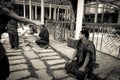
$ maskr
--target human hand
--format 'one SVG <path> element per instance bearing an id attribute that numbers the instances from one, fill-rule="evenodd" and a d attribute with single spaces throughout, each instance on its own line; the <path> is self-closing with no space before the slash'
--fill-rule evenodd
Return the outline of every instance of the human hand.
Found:
<path id="1" fill-rule="evenodd" d="M 86 68 L 82 67 L 78 70 L 84 72 L 86 70 L 84 69 Z"/>

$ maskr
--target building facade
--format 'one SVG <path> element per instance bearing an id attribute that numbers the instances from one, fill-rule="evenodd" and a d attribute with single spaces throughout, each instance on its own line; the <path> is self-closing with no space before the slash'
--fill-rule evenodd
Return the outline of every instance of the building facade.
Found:
<path id="1" fill-rule="evenodd" d="M 18 11 L 18 15 L 33 19 L 34 20 L 41 20 L 41 0 L 15 0 L 15 9 L 19 10 Z M 70 19 L 70 14 L 69 16 L 70 12 L 70 6 L 64 5 L 57 5 L 53 3 L 52 4 L 48 3 L 50 4 L 47 3 L 43 3 L 45 4 L 44 7 L 44 19 L 46 20 L 50 19 L 51 20 L 57 20 Z M 45 0 L 43 1 L 45 2 Z"/>

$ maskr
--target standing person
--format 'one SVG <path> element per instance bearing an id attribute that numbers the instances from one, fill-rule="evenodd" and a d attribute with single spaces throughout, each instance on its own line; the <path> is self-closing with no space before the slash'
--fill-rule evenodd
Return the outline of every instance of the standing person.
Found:
<path id="1" fill-rule="evenodd" d="M 66 64 L 65 68 L 67 72 L 72 74 L 76 76 L 78 80 L 84 80 L 84 79 L 86 75 L 87 74 L 88 74 L 88 78 L 90 78 L 91 73 L 92 75 L 93 65 L 94 61 L 95 63 L 96 56 L 96 52 L 94 44 L 93 45 L 92 41 L 89 40 L 89 32 L 86 30 L 82 30 L 81 32 L 80 30 L 80 35 L 79 40 L 76 51 L 74 53 L 73 57 L 70 62 Z"/>
<path id="2" fill-rule="evenodd" d="M 18 30 L 18 22 L 15 20 L 11 19 L 8 24 L 8 30 L 7 31 L 9 35 L 9 41 L 12 49 L 13 48 L 18 49 L 19 47 L 19 38 L 17 28 Z"/>
<path id="3" fill-rule="evenodd" d="M 11 49 L 15 48 L 13 49 L 19 49 L 19 37 L 17 29 L 18 29 L 18 25 L 18 21 L 11 19 L 8 23 L 7 27 L 7 31 L 9 35 L 9 42 L 11 46 Z M 19 24 L 22 28 L 23 29 L 24 29 L 21 23 L 19 23 Z M 18 13 L 17 10 L 14 10 L 15 13 Z"/>
<path id="4" fill-rule="evenodd" d="M 48 48 L 49 42 L 49 33 L 47 29 L 43 24 L 40 28 L 39 38 L 40 39 L 36 40 L 36 44 L 40 46 L 40 47 L 44 47 L 46 50 Z"/>
<path id="5" fill-rule="evenodd" d="M 27 19 L 28 18 L 24 18 L 19 16 L 10 10 L 12 9 L 14 4 L 14 0 L 0 0 L 0 39 L 3 32 L 4 33 L 6 31 L 6 27 L 10 19 L 14 19 L 14 20 L 25 23 L 39 25 L 40 27 L 40 22 Z M 9 65 L 8 56 L 7 58 L 5 50 L 1 42 L 0 43 L 0 80 L 6 80 L 7 76 L 8 78 L 10 73 L 9 67 Z"/>

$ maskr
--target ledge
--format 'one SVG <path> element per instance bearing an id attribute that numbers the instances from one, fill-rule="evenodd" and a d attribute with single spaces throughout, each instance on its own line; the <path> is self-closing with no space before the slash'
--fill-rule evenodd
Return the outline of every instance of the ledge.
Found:
<path id="1" fill-rule="evenodd" d="M 71 37 L 70 36 L 67 40 L 68 46 L 73 48 L 76 49 L 77 48 L 77 44 L 79 40 Z"/>

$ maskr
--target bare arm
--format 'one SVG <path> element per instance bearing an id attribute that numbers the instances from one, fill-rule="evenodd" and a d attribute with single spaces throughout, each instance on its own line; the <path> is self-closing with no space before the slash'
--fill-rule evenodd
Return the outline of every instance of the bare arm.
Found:
<path id="1" fill-rule="evenodd" d="M 19 21 L 20 22 L 27 23 L 31 24 L 29 23 L 33 24 L 40 25 L 40 22 L 27 19 L 28 18 L 21 17 L 16 14 L 15 13 L 10 11 L 9 9 L 5 8 L 4 7 L 1 11 L 3 14 L 11 18 L 12 19 Z"/>
<path id="2" fill-rule="evenodd" d="M 85 59 L 84 63 L 82 67 L 84 68 L 87 67 L 88 64 L 90 60 L 90 54 L 91 53 L 87 52 L 87 55 Z"/>
<path id="3" fill-rule="evenodd" d="M 90 53 L 88 52 L 84 62 L 82 66 L 83 67 L 80 67 L 79 71 L 85 71 L 85 69 L 87 66 L 90 60 Z"/>

